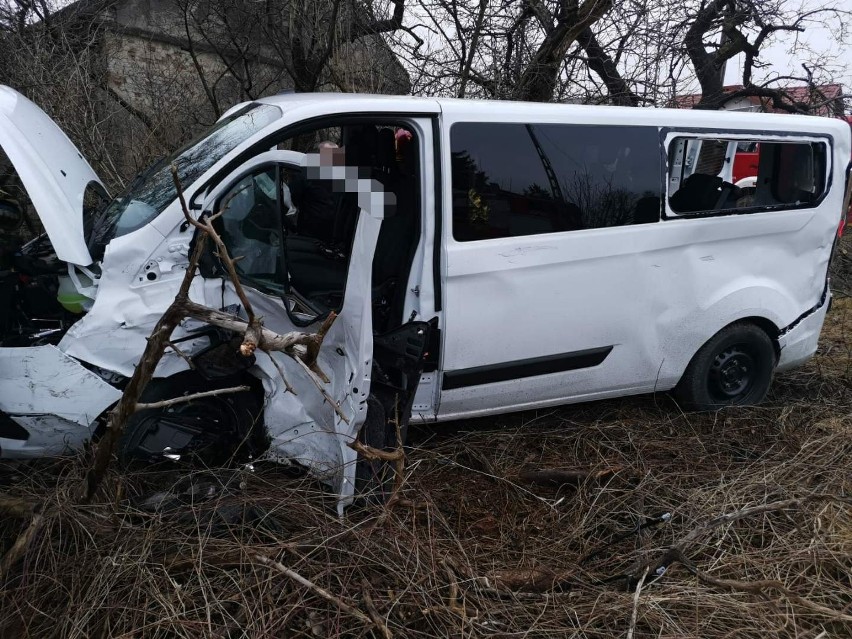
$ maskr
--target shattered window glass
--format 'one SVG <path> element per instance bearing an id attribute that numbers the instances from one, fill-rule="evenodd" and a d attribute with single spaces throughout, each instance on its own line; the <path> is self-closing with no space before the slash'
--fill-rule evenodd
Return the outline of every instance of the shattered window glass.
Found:
<path id="1" fill-rule="evenodd" d="M 453 235 L 456 240 L 466 241 L 618 226 L 660 221 L 661 163 L 657 130 L 652 127 L 561 125 L 557 124 L 485 123 L 463 123 L 452 126 Z"/>
<path id="2" fill-rule="evenodd" d="M 211 167 L 241 143 L 280 117 L 283 112 L 276 106 L 252 103 L 217 123 L 204 134 L 170 156 L 155 163 L 133 180 L 122 195 L 114 200 L 99 216 L 86 218 L 84 222 L 89 245 L 95 259 L 101 255 L 106 244 L 114 237 L 125 235 L 140 228 L 158 216 L 177 196 L 170 165 L 176 164 L 180 183 L 186 189 Z"/>
<path id="3" fill-rule="evenodd" d="M 768 140 L 714 139 L 691 137 L 676 137 L 669 147 L 668 199 L 671 210 L 676 213 L 710 213 L 726 211 L 761 210 L 806 206 L 816 203 L 824 193 L 827 171 L 827 146 L 820 142 L 783 142 Z"/>

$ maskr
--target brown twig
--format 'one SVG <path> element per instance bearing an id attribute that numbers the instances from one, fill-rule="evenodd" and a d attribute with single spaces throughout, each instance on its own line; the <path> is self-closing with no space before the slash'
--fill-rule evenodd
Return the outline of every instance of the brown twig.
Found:
<path id="1" fill-rule="evenodd" d="M 137 411 L 169 407 L 175 405 L 215 396 L 243 392 L 252 390 L 249 386 L 242 385 L 242 386 L 233 387 L 201 392 L 191 394 L 170 399 L 147 403 L 137 403 L 135 409 Z"/>
<path id="2" fill-rule="evenodd" d="M 376 448 L 363 443 L 356 439 L 348 444 L 349 447 L 358 453 L 367 460 L 373 460 L 389 462 L 397 462 L 404 458 L 404 450 L 398 449 L 391 451 L 387 451 Z"/>
<path id="3" fill-rule="evenodd" d="M 404 445 L 401 427 L 401 417 L 399 411 L 399 396 L 397 395 L 394 402 L 394 425 L 396 436 L 397 447 L 394 452 L 398 454 L 394 467 L 395 475 L 394 486 L 389 500 L 389 504 L 395 503 L 402 489 L 404 479 L 405 461 L 406 459 L 403 446 Z"/>
<path id="4" fill-rule="evenodd" d="M 354 616 L 364 623 L 370 626 L 374 626 L 374 621 L 360 610 L 346 603 L 339 598 L 314 583 L 293 570 L 274 560 L 264 555 L 257 554 L 253 556 L 255 560 L 280 572 L 301 585 L 311 590 L 316 594 L 334 604 L 342 611 Z"/>
<path id="5" fill-rule="evenodd" d="M 687 570 L 701 581 L 712 586 L 760 595 L 765 595 L 767 590 L 775 590 L 789 600 L 807 609 L 840 621 L 852 622 L 852 616 L 816 603 L 789 590 L 780 580 L 766 580 L 746 581 L 718 578 L 700 570 L 688 559 L 681 553 L 677 553 L 677 559 Z"/>
<path id="6" fill-rule="evenodd" d="M 370 584 L 365 578 L 362 582 L 362 591 L 365 607 L 370 617 L 385 639 L 392 639 L 392 634 L 384 620 L 375 605 L 370 592 Z"/>
<path id="7" fill-rule="evenodd" d="M 25 499 L 4 494 L 0 494 L 0 511 L 9 516 L 23 518 L 33 514 L 34 504 L 29 502 Z"/>
<path id="8" fill-rule="evenodd" d="M 640 578 L 634 593 L 633 604 L 627 636 L 627 639 L 633 639 L 638 618 L 639 601 L 641 590 L 650 569 L 649 567 L 646 567 L 641 577 Z"/>
<path id="9" fill-rule="evenodd" d="M 170 349 L 176 353 L 179 357 L 185 361 L 191 370 L 195 370 L 196 368 L 195 364 L 191 358 L 186 354 L 175 344 L 170 340 L 167 345 Z"/>

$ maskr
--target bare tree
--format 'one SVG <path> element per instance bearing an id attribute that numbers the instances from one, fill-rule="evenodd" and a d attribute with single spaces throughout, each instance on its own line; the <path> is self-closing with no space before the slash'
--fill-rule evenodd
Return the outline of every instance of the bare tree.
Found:
<path id="1" fill-rule="evenodd" d="M 281 0 L 259 3 L 247 3 L 235 0 L 214 3 L 197 0 L 174 0 L 180 16 L 181 35 L 185 40 L 200 84 L 216 117 L 237 98 L 244 100 L 257 98 L 282 85 L 289 85 L 299 92 L 310 92 L 330 87 L 346 89 L 354 85 L 375 90 L 401 89 L 407 92 L 401 67 L 395 68 L 396 62 L 380 35 L 404 29 L 405 0 L 390 0 L 382 9 L 354 0 L 324 0 L 311 3 Z M 230 84 L 236 96 L 221 97 L 223 89 Z M 376 78 L 365 86 L 364 78 Z"/>
<path id="2" fill-rule="evenodd" d="M 838 68 L 831 68 L 830 61 L 806 49 L 798 38 L 810 28 L 830 28 L 840 44 L 847 35 L 843 24 L 850 14 L 843 4 L 830 0 L 809 11 L 801 3 L 788 0 L 761 1 L 751 0 L 715 0 L 703 2 L 691 0 L 684 2 L 649 3 L 639 2 L 618 4 L 597 26 L 603 45 L 597 53 L 583 41 L 589 64 L 603 78 L 612 102 L 629 87 L 642 103 L 667 106 L 680 95 L 697 95 L 692 106 L 716 110 L 732 100 L 752 96 L 762 98 L 775 108 L 791 112 L 806 112 L 820 106 L 829 96 L 820 97 L 818 86 L 831 82 Z M 788 41 L 791 52 L 800 57 L 802 74 L 789 75 L 775 71 L 764 58 L 767 47 L 779 41 Z M 740 58 L 743 62 L 736 91 L 725 87 L 725 75 Z M 806 103 L 799 94 L 786 89 L 794 85 L 811 87 L 814 93 Z M 603 68 L 610 61 L 610 68 L 625 80 L 626 87 Z"/>
<path id="3" fill-rule="evenodd" d="M 104 91 L 106 71 L 98 42 L 103 25 L 90 14 L 82 15 L 72 7 L 61 13 L 54 12 L 59 3 L 48 0 L 24 1 L 2 0 L 0 7 L 0 82 L 22 91 L 44 108 L 70 136 L 108 182 L 121 183 L 122 176 L 112 159 L 117 149 L 112 131 L 117 122 L 115 118 L 122 109 L 119 104 L 107 102 Z M 106 6 L 106 1 L 87 8 Z"/>
<path id="4" fill-rule="evenodd" d="M 807 112 L 812 104 L 794 98 L 780 86 L 779 82 L 798 82 L 816 89 L 817 84 L 813 69 L 803 60 L 804 75 L 796 77 L 781 77 L 762 84 L 754 82 L 754 71 L 760 64 L 761 50 L 770 38 L 779 33 L 797 34 L 805 31 L 806 27 L 816 21 L 841 20 L 850 13 L 827 4 L 820 8 L 809 11 L 795 10 L 789 2 L 765 2 L 754 0 L 714 0 L 702 4 L 685 25 L 683 44 L 701 89 L 701 98 L 695 108 L 715 109 L 738 97 L 755 96 L 770 99 L 774 108 L 792 112 Z M 744 54 L 742 89 L 731 93 L 724 90 L 724 72 L 726 63 L 739 54 Z M 718 44 L 712 42 L 718 36 Z"/>
<path id="5" fill-rule="evenodd" d="M 641 0 L 589 4 L 559 0 L 526 0 L 510 3 L 493 0 L 417 0 L 408 13 L 407 30 L 395 32 L 391 40 L 407 64 L 415 93 L 529 100 L 561 100 L 628 105 L 668 106 L 677 95 L 699 93 L 701 108 L 718 108 L 729 100 L 748 95 L 764 97 L 788 110 L 803 111 L 819 100 L 819 95 L 807 105 L 783 89 L 790 84 L 817 86 L 830 80 L 832 70 L 819 58 L 803 51 L 803 73 L 795 78 L 771 73 L 760 56 L 768 46 L 786 37 L 795 45 L 794 37 L 808 28 L 830 26 L 838 39 L 845 35 L 843 18 L 850 14 L 840 3 L 830 0 L 814 10 L 805 10 L 800 3 L 789 0 L 706 0 L 650 2 Z M 725 91 L 722 71 L 737 56 L 744 57 L 741 92 Z"/>
<path id="6" fill-rule="evenodd" d="M 283 0 L 247 3 L 234 0 L 161 0 L 149 14 L 136 14 L 117 0 L 96 0 L 69 4 L 60 0 L 0 0 L 0 81 L 16 88 L 38 103 L 68 133 L 110 187 L 120 187 L 123 181 L 218 119 L 230 106 L 290 87 L 302 92 L 331 89 L 392 92 L 408 92 L 407 76 L 383 40 L 383 35 L 406 27 L 403 23 L 406 7 L 405 1 L 321 0 L 314 2 Z"/>
<path id="7" fill-rule="evenodd" d="M 396 39 L 397 46 L 404 51 L 403 57 L 413 62 L 413 82 L 416 91 L 445 94 L 463 97 L 471 95 L 532 101 L 549 101 L 557 96 L 564 77 L 565 61 L 581 34 L 603 17 L 613 5 L 612 0 L 525 0 L 515 3 L 486 0 L 453 1 L 443 0 L 419 0 L 413 8 L 409 28 Z"/>

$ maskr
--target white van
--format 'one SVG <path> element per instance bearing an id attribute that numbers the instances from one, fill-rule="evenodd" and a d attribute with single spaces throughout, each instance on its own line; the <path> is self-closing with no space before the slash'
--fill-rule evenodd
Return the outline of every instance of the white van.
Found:
<path id="1" fill-rule="evenodd" d="M 193 215 L 227 208 L 218 223 L 258 315 L 274 331 L 314 330 L 332 309 L 340 313 L 319 355 L 344 422 L 292 360 L 279 354 L 246 360 L 235 354 L 232 336 L 188 319 L 180 328 L 144 397 L 148 400 L 246 381 L 253 390 L 136 414 L 121 447 L 126 458 L 192 453 L 212 458 L 230 455 L 241 442 L 253 454 L 298 462 L 329 483 L 346 503 L 357 481 L 375 471 L 348 446 L 358 435 L 374 446 L 394 445 L 396 416 L 431 422 L 671 389 L 686 408 L 703 409 L 760 402 L 775 371 L 797 366 L 813 355 L 829 302 L 828 263 L 841 227 L 850 151 L 849 125 L 822 117 L 325 94 L 275 96 L 235 107 L 201 137 L 141 174 L 117 198 L 96 204 L 106 193 L 89 165 L 48 117 L 16 91 L 0 88 L 0 146 L 48 233 L 12 257 L 0 355 L 0 449 L 4 458 L 52 455 L 83 446 L 97 431 L 143 351 L 146 336 L 178 290 L 194 235 L 180 209 L 168 166 L 176 163 Z M 210 307 L 240 314 L 239 301 L 212 252 L 193 283 L 191 297 Z M 737 145 L 760 143 L 760 164 L 755 186 L 745 191 L 728 181 Z M 28 307 L 29 295 L 43 301 L 37 312 Z M 279 366 L 296 392 L 285 392 Z"/>

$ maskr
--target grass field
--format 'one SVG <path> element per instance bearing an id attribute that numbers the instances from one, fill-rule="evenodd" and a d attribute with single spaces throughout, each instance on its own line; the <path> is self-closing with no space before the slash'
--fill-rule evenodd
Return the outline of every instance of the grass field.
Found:
<path id="1" fill-rule="evenodd" d="M 127 500 L 153 484 L 174 481 L 154 474 L 112 475 L 103 502 L 80 508 L 58 507 L 20 564 L 7 573 L 0 594 L 0 636 L 5 637 L 730 637 L 851 637 L 852 625 L 852 298 L 838 297 L 828 317 L 818 355 L 804 369 L 778 376 L 765 405 L 710 414 L 683 414 L 666 395 L 623 399 L 458 423 L 413 433 L 401 498 L 393 508 L 360 509 L 339 520 L 316 485 L 276 467 L 202 474 L 200 485 L 219 496 L 204 500 L 201 494 L 153 514 L 129 505 Z M 7 467 L 4 476 L 10 493 L 62 503 L 81 473 L 79 461 L 67 460 L 32 469 Z M 524 480 L 529 470 L 575 470 L 595 474 L 575 485 L 542 485 Z M 3 546 L 9 547 L 28 520 L 6 515 L 0 524 Z M 846 292 L 846 256 L 841 254 L 835 289 Z"/>

